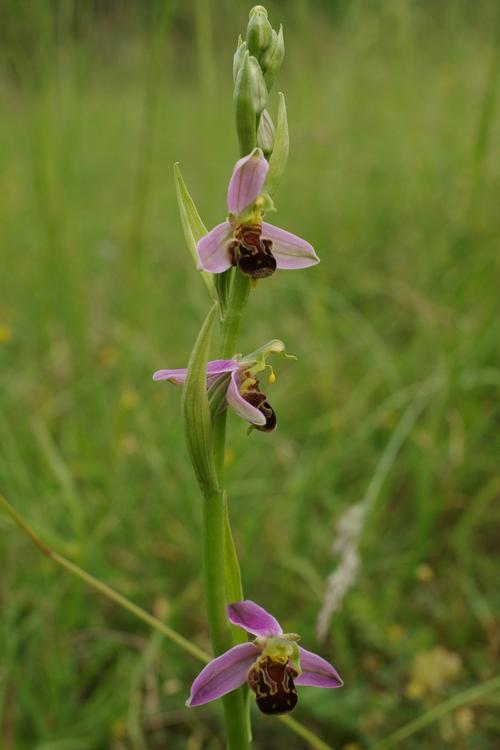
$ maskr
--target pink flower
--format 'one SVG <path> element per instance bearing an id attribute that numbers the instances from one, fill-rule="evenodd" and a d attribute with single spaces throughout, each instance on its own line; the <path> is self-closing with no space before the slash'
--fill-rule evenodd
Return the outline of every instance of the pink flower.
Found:
<path id="1" fill-rule="evenodd" d="M 239 416 L 249 422 L 257 429 L 263 431 L 273 431 L 276 426 L 276 415 L 266 396 L 260 389 L 256 375 L 267 368 L 271 369 L 270 383 L 274 382 L 275 378 L 274 371 L 266 362 L 266 358 L 271 354 L 281 354 L 288 358 L 283 342 L 276 340 L 272 340 L 262 347 L 244 358 L 236 357 L 232 359 L 211 361 L 207 363 L 206 376 L 206 383 L 208 391 L 219 383 L 225 390 L 225 400 Z M 166 380 L 178 385 L 182 385 L 186 379 L 187 368 L 159 370 L 153 374 L 153 380 Z"/>
<path id="2" fill-rule="evenodd" d="M 252 601 L 246 600 L 228 605 L 228 615 L 230 622 L 242 628 L 257 638 L 252 642 L 237 645 L 208 663 L 193 682 L 187 706 L 195 707 L 217 699 L 247 682 L 255 694 L 258 707 L 266 714 L 277 714 L 291 712 L 297 703 L 296 685 L 336 689 L 344 684 L 333 666 L 320 656 L 297 645 L 299 638 L 296 634 L 284 634 L 279 622 L 267 611 Z"/>
<path id="3" fill-rule="evenodd" d="M 220 224 L 199 240 L 197 247 L 201 268 L 212 273 L 220 273 L 235 265 L 244 273 L 255 279 L 271 276 L 277 268 L 286 269 L 301 269 L 320 262 L 313 248 L 308 242 L 289 232 L 263 221 L 263 213 L 270 200 L 262 194 L 269 166 L 260 148 L 255 148 L 251 153 L 238 161 L 235 166 L 228 188 L 227 200 L 229 213 L 227 221 Z"/>

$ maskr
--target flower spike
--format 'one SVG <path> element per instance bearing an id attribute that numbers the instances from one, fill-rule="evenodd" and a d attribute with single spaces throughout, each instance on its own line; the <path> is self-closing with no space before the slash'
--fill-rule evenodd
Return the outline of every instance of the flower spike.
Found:
<path id="1" fill-rule="evenodd" d="M 231 623 L 256 636 L 255 641 L 236 646 L 211 661 L 194 680 L 187 705 L 193 707 L 209 702 L 241 686 L 246 682 L 255 694 L 258 707 L 266 714 L 280 714 L 292 711 L 298 700 L 296 685 L 335 688 L 341 687 L 343 682 L 333 666 L 320 656 L 297 645 L 299 638 L 296 634 L 284 634 L 277 619 L 254 601 L 246 600 L 228 605 L 228 617 Z"/>

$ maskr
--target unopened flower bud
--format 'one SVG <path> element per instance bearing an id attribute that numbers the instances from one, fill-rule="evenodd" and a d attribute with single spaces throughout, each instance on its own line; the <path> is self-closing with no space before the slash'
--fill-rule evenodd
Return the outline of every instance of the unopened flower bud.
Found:
<path id="1" fill-rule="evenodd" d="M 272 41 L 272 28 L 269 22 L 266 9 L 262 6 L 258 5 L 253 8 L 250 12 L 246 38 L 247 45 L 249 52 L 259 60 L 269 47 Z"/>
<path id="2" fill-rule="evenodd" d="M 270 45 L 266 51 L 262 56 L 260 62 L 262 70 L 264 74 L 264 78 L 268 91 L 270 91 L 275 79 L 284 59 L 285 51 L 284 41 L 282 25 L 277 33 L 272 30 L 272 40 Z"/>
<path id="3" fill-rule="evenodd" d="M 268 112 L 265 108 L 260 118 L 257 133 L 257 144 L 259 148 L 261 148 L 266 158 L 270 156 L 273 150 L 275 133 L 274 125 Z"/>
<path id="4" fill-rule="evenodd" d="M 267 102 L 267 88 L 258 62 L 255 57 L 249 55 L 245 50 L 236 79 L 234 94 L 236 113 L 236 120 L 238 136 L 242 155 L 250 153 L 256 144 L 256 138 L 257 122 Z"/>
<path id="5" fill-rule="evenodd" d="M 233 58 L 233 79 L 235 83 L 244 57 L 244 55 L 247 50 L 247 45 L 240 36 L 238 42 L 238 46 Z"/>

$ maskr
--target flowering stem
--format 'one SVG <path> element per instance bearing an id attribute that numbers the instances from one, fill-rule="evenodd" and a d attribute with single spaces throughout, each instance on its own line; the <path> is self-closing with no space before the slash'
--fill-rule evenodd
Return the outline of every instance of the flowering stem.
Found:
<path id="1" fill-rule="evenodd" d="M 205 588 L 213 649 L 217 654 L 228 649 L 235 643 L 244 642 L 246 638 L 243 632 L 229 627 L 226 611 L 228 597 L 233 601 L 243 599 L 240 568 L 230 525 L 226 494 L 223 489 L 223 480 L 226 434 L 226 410 L 213 419 L 213 461 L 220 491 L 205 496 L 204 511 L 204 532 L 203 536 Z M 224 303 L 222 309 L 220 359 L 231 358 L 234 354 L 242 317 L 250 291 L 250 279 L 236 268 L 233 272 L 227 307 Z M 244 689 L 238 689 L 225 696 L 223 702 L 228 748 L 236 750 L 246 750 L 250 748 L 250 718 Z M 242 156 L 250 152 L 256 144 L 256 122 L 254 117 L 253 124 L 242 137 L 241 111 L 237 108 L 238 132 Z"/>
<path id="2" fill-rule="evenodd" d="M 233 647 L 233 639 L 227 615 L 226 557 L 231 558 L 226 553 L 226 499 L 221 485 L 216 467 L 221 465 L 220 460 L 215 461 L 214 451 L 213 430 L 206 388 L 206 368 L 213 324 L 218 306 L 214 305 L 209 312 L 200 330 L 190 357 L 183 392 L 182 406 L 188 449 L 195 473 L 203 495 L 203 578 L 208 620 L 213 652 L 216 656 Z M 248 750 L 249 737 L 242 691 L 226 695 L 223 699 L 227 745 L 229 750 Z"/>
<path id="3" fill-rule="evenodd" d="M 221 345 L 219 355 L 222 359 L 232 357 L 235 353 L 236 342 L 243 313 L 248 297 L 250 289 L 250 279 L 236 269 L 233 277 L 228 304 L 221 328 Z M 226 578 L 226 594 L 234 601 L 243 599 L 243 594 L 239 564 L 231 529 L 228 510 L 227 498 L 224 498 L 225 550 Z M 223 477 L 226 434 L 226 410 L 225 410 L 215 418 L 213 427 L 214 451 L 214 461 L 220 486 L 223 487 Z M 246 638 L 242 630 L 232 627 L 233 637 L 236 642 L 245 642 Z"/>
<path id="4" fill-rule="evenodd" d="M 223 495 L 221 491 L 205 496 L 203 515 L 204 536 L 203 551 L 204 575 L 207 594 L 207 607 L 213 646 L 216 653 L 221 653 L 228 648 L 230 637 L 229 626 L 225 606 L 224 560 L 222 543 L 224 538 L 224 506 Z"/>
<path id="5" fill-rule="evenodd" d="M 247 638 L 241 629 L 229 628 L 226 611 L 227 598 L 233 601 L 243 599 L 239 564 L 231 530 L 225 493 L 222 491 L 204 499 L 204 563 L 205 587 L 212 644 L 215 653 L 221 653 L 229 648 L 236 642 L 244 642 Z M 234 353 L 241 320 L 250 289 L 249 279 L 237 270 L 234 274 L 227 308 L 222 322 L 220 358 L 230 358 Z M 223 702 L 227 742 L 230 749 L 245 750 L 250 747 L 249 719 L 244 690 L 239 689 L 225 696 Z M 226 430 L 226 410 L 215 418 L 213 426 L 213 455 L 218 481 L 222 488 L 223 482 Z"/>

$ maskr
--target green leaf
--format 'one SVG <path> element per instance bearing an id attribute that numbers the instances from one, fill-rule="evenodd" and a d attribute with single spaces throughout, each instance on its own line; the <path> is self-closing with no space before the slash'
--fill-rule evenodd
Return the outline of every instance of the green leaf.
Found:
<path id="1" fill-rule="evenodd" d="M 187 189 L 180 170 L 179 163 L 174 164 L 174 174 L 177 198 L 181 221 L 186 242 L 196 267 L 198 263 L 197 243 L 203 236 L 207 234 L 207 230 L 201 219 L 194 203 Z M 217 295 L 213 278 L 211 274 L 205 271 L 201 271 L 201 275 L 212 299 L 217 300 Z"/>
<path id="2" fill-rule="evenodd" d="M 213 453 L 213 442 L 211 417 L 206 386 L 206 370 L 212 334 L 212 330 L 218 304 L 214 304 L 210 310 L 199 333 L 189 359 L 187 375 L 183 390 L 182 409 L 187 444 L 192 464 L 198 481 L 205 496 L 219 492 Z"/>
<path id="3" fill-rule="evenodd" d="M 287 117 L 285 101 L 283 93 L 279 92 L 279 99 L 277 120 L 273 151 L 269 161 L 269 169 L 264 189 L 271 196 L 276 190 L 282 178 L 288 158 L 289 148 L 289 138 Z"/>

